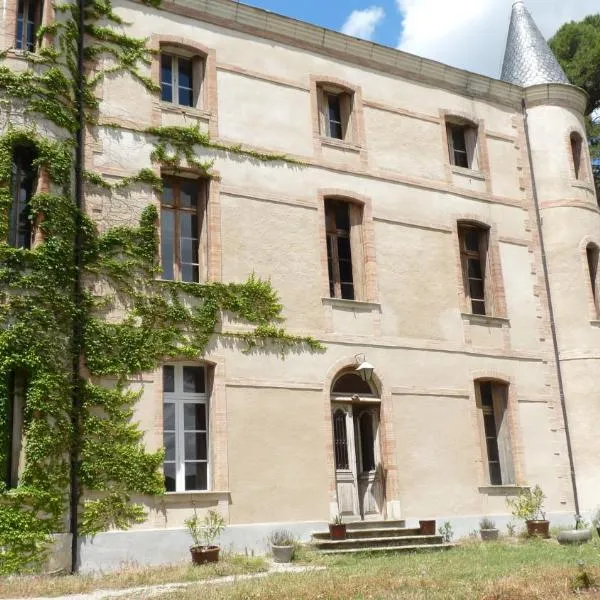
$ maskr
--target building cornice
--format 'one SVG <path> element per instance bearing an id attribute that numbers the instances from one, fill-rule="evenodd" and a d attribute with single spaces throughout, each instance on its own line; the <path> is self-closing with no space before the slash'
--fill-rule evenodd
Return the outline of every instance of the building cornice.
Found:
<path id="1" fill-rule="evenodd" d="M 529 108 L 542 105 L 559 106 L 574 110 L 579 114 L 585 114 L 585 110 L 587 106 L 588 98 L 587 93 L 583 90 L 572 85 L 551 83 L 552 84 L 541 84 L 528 87 L 523 89 L 524 97 Z"/>
<path id="2" fill-rule="evenodd" d="M 466 96 L 489 99 L 499 104 L 518 107 L 523 96 L 524 88 L 495 79 L 473 73 L 368 41 L 362 40 L 304 22 L 229 0 L 164 0 L 157 10 L 163 10 L 269 40 L 315 52 L 320 54 L 408 79 L 457 92 Z"/>

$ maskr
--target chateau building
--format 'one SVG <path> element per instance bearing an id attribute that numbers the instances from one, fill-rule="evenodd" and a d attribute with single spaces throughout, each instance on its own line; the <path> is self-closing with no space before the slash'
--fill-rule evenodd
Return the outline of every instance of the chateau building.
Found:
<path id="1" fill-rule="evenodd" d="M 217 338 L 197 360 L 169 362 L 130 383 L 143 392 L 134 410 L 149 450 L 164 448 L 165 496 L 141 499 L 149 518 L 127 531 L 111 531 L 81 541 L 81 568 L 111 568 L 122 562 L 167 562 L 186 557 L 189 544 L 183 521 L 195 511 L 218 510 L 229 524 L 221 544 L 260 552 L 271 529 L 283 526 L 304 538 L 339 513 L 347 520 L 449 520 L 458 536 L 468 534 L 485 514 L 502 526 L 510 520 L 505 500 L 538 483 L 547 495 L 546 511 L 553 522 L 592 512 L 600 502 L 597 374 L 600 370 L 600 220 L 584 126 L 585 93 L 570 84 L 521 0 L 514 3 L 501 80 L 485 77 L 228 0 L 180 0 L 153 7 L 130 0 L 114 0 L 114 9 L 136 37 L 147 38 L 155 54 L 145 74 L 161 91 L 153 94 L 132 75 L 106 76 L 98 88 L 99 120 L 86 130 L 85 167 L 114 183 L 150 167 L 163 181 L 162 193 L 146 188 L 108 197 L 88 185 L 84 209 L 102 230 L 114 224 L 135 224 L 149 203 L 159 210 L 162 279 L 193 283 L 245 281 L 251 273 L 270 281 L 280 296 L 288 331 L 320 340 L 324 352 L 245 353 Z M 149 127 L 196 125 L 216 142 L 262 154 L 281 154 L 293 160 L 261 161 L 214 148 L 193 147 L 195 157 L 210 164 L 207 171 L 189 163 L 178 171 L 153 166 Z M 0 32 L 6 63 L 18 71 L 36 47 L 36 29 L 55 18 L 48 0 L 7 0 Z M 25 248 L 36 242 L 35 227 L 23 215 L 34 188 L 33 158 L 23 151 L 15 158 L 9 244 Z M 10 475 L 17 486 L 21 456 L 19 436 L 14 435 Z M 366 362 L 374 368 L 371 378 L 356 368 Z M 22 428 L 15 405 L 12 432 Z M 2 130 L 22 117 L 1 118 Z"/>

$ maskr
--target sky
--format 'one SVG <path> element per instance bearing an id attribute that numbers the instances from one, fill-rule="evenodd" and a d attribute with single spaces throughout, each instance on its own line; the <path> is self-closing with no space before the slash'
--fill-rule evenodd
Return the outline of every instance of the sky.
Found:
<path id="1" fill-rule="evenodd" d="M 244 3 L 396 48 L 461 68 L 493 77 L 499 77 L 509 23 L 512 0 L 243 0 Z M 600 0 L 526 0 L 526 4 L 545 37 L 551 37 L 563 22 L 582 19 L 586 15 L 600 12 Z"/>

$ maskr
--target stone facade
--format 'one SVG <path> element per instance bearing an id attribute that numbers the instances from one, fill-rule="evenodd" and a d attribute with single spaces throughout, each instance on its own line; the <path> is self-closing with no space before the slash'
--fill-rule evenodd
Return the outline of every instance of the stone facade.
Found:
<path id="1" fill-rule="evenodd" d="M 600 439 L 594 427 L 600 418 L 600 400 L 594 384 L 600 361 L 600 321 L 595 309 L 585 248 L 590 241 L 600 245 L 600 217 L 585 146 L 579 178 L 575 177 L 569 134 L 576 131 L 585 139 L 583 92 L 565 84 L 550 84 L 524 88 L 470 73 L 225 0 L 165 2 L 159 10 L 128 0 L 115 0 L 115 11 L 132 25 L 131 35 L 148 38 L 154 49 L 199 56 L 203 62 L 201 98 L 193 108 L 162 102 L 131 78 L 106 78 L 102 86 L 100 124 L 87 132 L 86 167 L 114 181 L 148 167 L 152 146 L 143 131 L 151 125 L 198 125 L 216 141 L 243 145 L 256 151 L 285 153 L 303 164 L 263 163 L 212 150 L 199 151 L 201 156 L 215 159 L 207 206 L 206 278 L 210 281 L 242 281 L 252 272 L 271 281 L 281 296 L 289 331 L 321 339 L 327 351 L 289 355 L 245 354 L 216 340 L 198 363 L 211 365 L 209 490 L 174 493 L 146 502 L 150 518 L 130 535 L 146 530 L 180 529 L 193 509 L 218 508 L 231 525 L 324 522 L 338 510 L 330 390 L 339 372 L 354 367 L 359 353 L 375 366 L 374 379 L 381 406 L 376 442 L 385 477 L 380 518 L 441 517 L 464 521 L 483 515 L 506 516 L 505 498 L 538 482 L 548 496 L 546 507 L 551 514 L 574 513 L 575 505 L 566 428 L 568 423 L 581 511 L 592 511 L 600 501 L 600 478 L 594 461 L 600 454 Z M 334 197 L 359 207 L 362 217 L 354 275 L 363 287 L 358 300 L 330 298 L 324 200 Z M 491 485 L 485 432 L 475 381 L 503 382 L 509 386 L 506 412 L 515 477 L 509 484 Z M 465 291 L 458 223 L 477 224 L 489 232 L 487 280 L 493 293 L 493 310 L 484 315 L 473 314 Z M 135 193 L 111 199 L 88 192 L 85 208 L 100 226 L 134 222 L 148 203 L 160 204 L 159 195 Z M 151 450 L 163 446 L 162 373 L 160 369 L 131 383 L 145 390 L 136 412 Z M 323 85 L 352 94 L 351 140 L 324 136 L 318 94 Z M 476 169 L 452 165 L 447 124 L 456 119 L 477 129 Z M 0 38 L 9 49 L 14 23 L 6 18 Z M 159 82 L 159 54 L 146 74 Z M 17 69 L 22 56 L 10 51 L 9 58 Z M 536 205 L 540 212 L 544 245 L 542 250 Z M 553 318 L 560 361 L 553 348 Z M 110 547 L 110 533 L 97 544 Z M 126 559 L 137 560 L 133 547 Z"/>

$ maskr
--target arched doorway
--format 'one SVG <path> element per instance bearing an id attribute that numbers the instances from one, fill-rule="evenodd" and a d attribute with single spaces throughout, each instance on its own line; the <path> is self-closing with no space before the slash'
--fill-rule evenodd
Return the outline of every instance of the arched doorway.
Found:
<path id="1" fill-rule="evenodd" d="M 343 516 L 358 519 L 380 519 L 383 513 L 385 489 L 380 447 L 380 398 L 378 392 L 374 386 L 362 380 L 356 372 L 348 370 L 340 373 L 335 379 L 331 388 L 331 397 L 333 445 L 338 513 Z"/>

